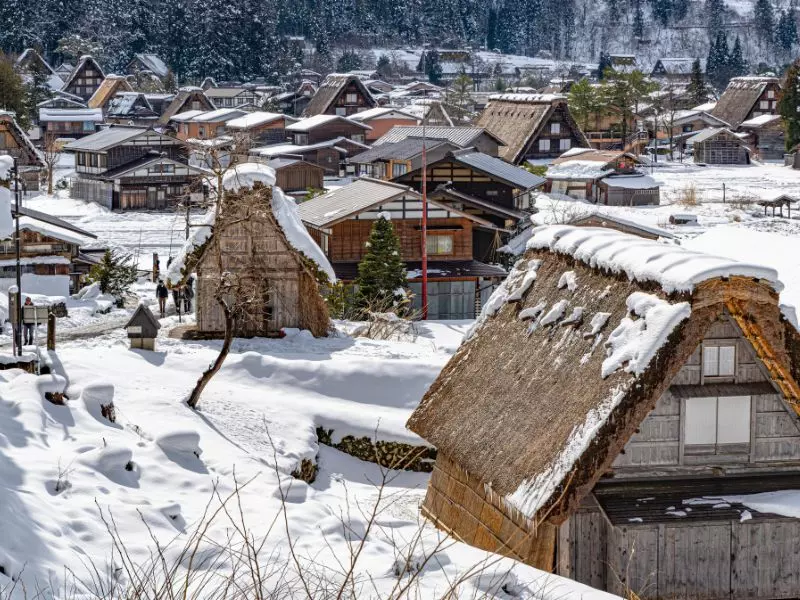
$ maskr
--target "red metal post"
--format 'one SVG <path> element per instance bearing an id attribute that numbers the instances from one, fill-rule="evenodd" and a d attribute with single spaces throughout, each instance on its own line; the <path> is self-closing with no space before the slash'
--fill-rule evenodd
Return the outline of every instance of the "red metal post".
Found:
<path id="1" fill-rule="evenodd" d="M 421 301 L 422 307 L 422 319 L 427 321 L 428 315 L 428 285 L 427 252 L 427 169 L 426 140 L 425 119 L 423 117 L 422 154 L 422 236 L 422 297 Z"/>

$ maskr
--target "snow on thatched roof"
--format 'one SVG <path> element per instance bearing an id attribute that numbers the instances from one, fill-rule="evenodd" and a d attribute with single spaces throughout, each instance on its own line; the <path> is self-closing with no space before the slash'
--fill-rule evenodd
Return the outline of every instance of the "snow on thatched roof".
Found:
<path id="1" fill-rule="evenodd" d="M 607 229 L 555 225 L 532 229 L 527 251 L 487 303 L 473 330 L 431 387 L 408 422 L 408 427 L 434 445 L 442 455 L 488 486 L 505 503 L 532 519 L 545 507 L 553 519 L 561 519 L 576 507 L 607 469 L 701 341 L 708 327 L 726 310 L 737 322 L 771 372 L 775 383 L 787 398 L 800 398 L 800 389 L 792 374 L 800 372 L 799 334 L 781 316 L 777 293 L 781 287 L 773 268 L 738 263 Z"/>
<path id="2" fill-rule="evenodd" d="M 780 81 L 774 77 L 746 76 L 748 77 L 736 77 L 731 79 L 726 89 L 711 112 L 712 115 L 723 120 L 736 129 L 747 117 L 769 84 L 778 85 Z"/>

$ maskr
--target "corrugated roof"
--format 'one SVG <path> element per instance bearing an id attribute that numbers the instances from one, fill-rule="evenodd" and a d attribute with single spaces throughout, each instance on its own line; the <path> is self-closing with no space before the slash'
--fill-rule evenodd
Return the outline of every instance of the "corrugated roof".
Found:
<path id="1" fill-rule="evenodd" d="M 424 128 L 425 138 L 430 139 L 446 140 L 455 144 L 462 148 L 470 147 L 482 134 L 497 139 L 496 137 L 481 127 L 435 127 L 409 126 L 395 126 L 383 136 L 374 142 L 375 146 L 387 143 L 398 142 L 411 137 L 422 138 Z"/>
<path id="2" fill-rule="evenodd" d="M 356 113 L 350 116 L 351 120 L 364 121 L 396 113 L 400 117 L 405 117 L 409 119 L 416 120 L 415 116 L 398 107 L 386 106 L 380 106 Z"/>
<path id="3" fill-rule="evenodd" d="M 740 139 L 733 132 L 726 128 L 722 127 L 716 128 L 709 128 L 701 131 L 695 135 L 687 139 L 687 144 L 693 144 L 703 142 L 715 136 L 724 131 L 725 131 L 735 138 Z"/>
<path id="4" fill-rule="evenodd" d="M 344 122 L 365 130 L 372 130 L 370 126 L 343 116 L 323 114 L 320 114 L 302 119 L 286 127 L 286 131 L 297 132 L 306 132 L 318 127 L 323 126 L 335 121 L 339 121 Z"/>
<path id="5" fill-rule="evenodd" d="M 220 122 L 235 119 L 246 115 L 246 112 L 240 109 L 230 108 L 223 108 L 201 113 L 195 116 L 191 119 L 194 122 Z"/>
<path id="6" fill-rule="evenodd" d="M 70 150 L 102 151 L 121 143 L 134 138 L 149 130 L 147 128 L 129 127 L 120 126 L 103 129 L 93 134 L 69 143 L 63 149 Z"/>
<path id="7" fill-rule="evenodd" d="M 474 151 L 470 152 L 466 151 L 452 154 L 456 161 L 489 174 L 521 190 L 528 190 L 545 184 L 545 179 L 526 170 L 489 155 Z"/>
<path id="8" fill-rule="evenodd" d="M 421 197 L 418 193 L 406 186 L 370 178 L 362 177 L 350 184 L 299 204 L 299 213 L 302 221 L 315 227 L 322 228 L 365 210 L 371 207 L 388 202 L 395 198 L 405 195 L 413 197 Z"/>
<path id="9" fill-rule="evenodd" d="M 228 128 L 241 129 L 247 129 L 280 120 L 284 120 L 290 117 L 281 113 L 277 113 L 261 111 L 256 111 L 231 120 L 226 123 Z"/>
<path id="10" fill-rule="evenodd" d="M 364 164 L 371 163 L 378 160 L 408 160 L 421 154 L 424 141 L 420 138 L 408 138 L 397 142 L 382 144 L 378 146 L 374 146 L 368 150 L 355 156 L 352 161 L 357 163 Z M 457 148 L 457 146 L 446 141 L 437 139 L 427 139 L 424 147 L 429 151 L 448 143 L 450 148 Z"/>

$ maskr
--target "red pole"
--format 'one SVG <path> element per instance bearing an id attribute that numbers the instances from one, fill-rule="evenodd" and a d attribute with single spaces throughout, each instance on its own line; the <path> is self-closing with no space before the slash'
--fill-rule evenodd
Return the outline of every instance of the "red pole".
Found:
<path id="1" fill-rule="evenodd" d="M 423 117 L 422 156 L 422 256 L 422 320 L 427 320 L 428 316 L 428 296 L 427 243 L 427 168 L 425 120 Z"/>

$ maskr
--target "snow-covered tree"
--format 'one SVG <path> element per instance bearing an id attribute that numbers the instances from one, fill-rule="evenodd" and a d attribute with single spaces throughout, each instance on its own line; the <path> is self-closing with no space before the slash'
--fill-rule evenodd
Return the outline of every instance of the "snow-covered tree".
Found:
<path id="1" fill-rule="evenodd" d="M 756 0 L 754 7 L 754 22 L 755 30 L 760 42 L 768 45 L 772 43 L 775 30 L 775 21 L 773 5 L 771 0 Z"/>
<path id="2" fill-rule="evenodd" d="M 792 150 L 796 145 L 800 144 L 800 60 L 796 60 L 787 71 L 785 84 L 781 92 L 779 99 L 778 108 L 783 120 L 785 136 L 784 135 L 786 151 Z"/>

